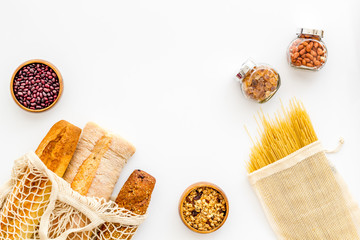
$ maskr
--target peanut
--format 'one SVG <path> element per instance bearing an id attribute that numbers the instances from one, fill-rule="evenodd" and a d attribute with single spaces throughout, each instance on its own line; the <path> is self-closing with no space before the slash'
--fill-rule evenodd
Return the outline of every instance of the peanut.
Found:
<path id="1" fill-rule="evenodd" d="M 316 57 L 317 55 L 317 54 L 314 50 L 310 50 L 312 51 L 310 52 L 312 56 Z"/>
<path id="2" fill-rule="evenodd" d="M 306 52 L 310 52 L 312 48 L 310 44 L 308 46 L 307 44 L 306 51 Z"/>
<path id="3" fill-rule="evenodd" d="M 311 41 L 309 44 L 311 50 L 313 48 L 314 42 Z"/>
<path id="4" fill-rule="evenodd" d="M 314 56 L 312 54 L 308 53 L 306 55 L 307 59 L 308 58 L 312 60 L 313 60 Z"/>
<path id="5" fill-rule="evenodd" d="M 317 49 L 317 54 L 319 55 L 323 55 L 323 50 L 320 48 Z"/>

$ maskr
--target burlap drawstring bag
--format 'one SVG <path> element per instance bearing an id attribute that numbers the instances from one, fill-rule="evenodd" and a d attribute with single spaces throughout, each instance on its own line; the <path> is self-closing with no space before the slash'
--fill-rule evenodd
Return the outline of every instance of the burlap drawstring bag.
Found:
<path id="1" fill-rule="evenodd" d="M 116 203 L 112 201 L 106 201 L 102 199 L 85 197 L 72 190 L 68 183 L 46 168 L 42 161 L 38 158 L 36 154 L 31 152 L 16 160 L 13 169 L 11 179 L 0 188 L 0 239 L 35 239 L 48 240 L 52 239 L 56 240 L 75 239 L 130 239 L 133 235 L 136 229 L 145 219 L 146 215 L 137 215 L 123 208 L 118 207 Z"/>
<path id="2" fill-rule="evenodd" d="M 270 223 L 278 238 L 286 240 L 354 240 L 360 239 L 360 211 L 358 206 L 351 196 L 345 183 L 342 178 L 328 160 L 323 147 L 317 139 L 309 118 L 302 105 L 295 101 L 291 106 L 290 110 L 284 110 L 284 118 L 277 116 L 274 121 L 262 116 L 261 123 L 260 139 L 254 142 L 248 165 L 248 178 L 260 201 Z"/>

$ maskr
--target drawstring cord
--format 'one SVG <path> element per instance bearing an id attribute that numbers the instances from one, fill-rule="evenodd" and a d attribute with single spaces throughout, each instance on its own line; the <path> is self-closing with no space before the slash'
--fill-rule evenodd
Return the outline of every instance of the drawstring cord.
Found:
<path id="1" fill-rule="evenodd" d="M 339 140 L 338 145 L 335 149 L 331 150 L 325 150 L 325 153 L 330 154 L 336 153 L 340 151 L 344 143 L 344 139 L 341 137 Z"/>

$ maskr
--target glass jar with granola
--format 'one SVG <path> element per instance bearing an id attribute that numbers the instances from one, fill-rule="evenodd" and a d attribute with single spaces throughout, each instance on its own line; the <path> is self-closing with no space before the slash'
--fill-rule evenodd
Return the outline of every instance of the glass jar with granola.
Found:
<path id="1" fill-rule="evenodd" d="M 321 69 L 325 64 L 327 60 L 328 52 L 325 44 L 322 40 L 324 32 L 323 30 L 301 28 L 297 34 L 298 36 L 291 42 L 287 52 L 287 58 L 290 66 L 301 69 L 305 69 L 317 71 Z"/>
<path id="2" fill-rule="evenodd" d="M 240 82 L 242 91 L 246 97 L 259 103 L 263 103 L 268 101 L 275 94 L 279 88 L 281 84 L 280 75 L 275 69 L 270 66 L 266 64 L 256 64 L 252 59 L 248 59 L 242 66 L 239 72 L 236 76 Z"/>

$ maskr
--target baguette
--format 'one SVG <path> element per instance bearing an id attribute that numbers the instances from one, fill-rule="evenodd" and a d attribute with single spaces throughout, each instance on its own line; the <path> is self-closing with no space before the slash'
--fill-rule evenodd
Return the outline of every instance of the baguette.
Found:
<path id="1" fill-rule="evenodd" d="M 47 206 L 51 190 L 51 183 L 48 179 L 40 178 L 27 169 L 23 177 L 19 179 L 5 203 L 0 213 L 0 224 L 1 234 L 0 239 L 28 239 L 32 237 L 33 233 L 39 222 L 41 217 Z M 46 166 L 60 177 L 62 177 L 75 151 L 77 143 L 81 133 L 81 129 L 63 120 L 56 123 L 49 131 L 38 147 L 36 153 Z"/>
<path id="2" fill-rule="evenodd" d="M 86 124 L 74 155 L 64 175 L 64 179 L 71 184 L 72 189 L 85 196 L 102 198 L 109 200 L 118 179 L 121 171 L 128 160 L 136 151 L 135 147 L 130 143 L 119 136 L 110 133 L 100 127 L 94 123 L 91 122 Z M 73 217 L 74 225 L 67 228 L 82 228 L 90 222 L 85 215 Z M 90 232 L 84 232 L 82 233 L 71 233 L 67 239 L 80 240 L 84 240 L 89 239 Z"/>
<path id="3" fill-rule="evenodd" d="M 151 195 L 155 186 L 156 179 L 149 174 L 143 171 L 139 170 L 135 170 L 130 176 L 123 186 L 118 195 L 115 201 L 118 205 L 118 206 L 126 209 L 136 214 L 141 215 L 146 213 L 151 199 Z M 114 224 L 105 223 L 101 228 L 102 234 L 102 240 L 131 239 L 134 233 L 138 229 L 129 228 L 122 226 L 119 224 L 112 225 Z"/>
<path id="4" fill-rule="evenodd" d="M 38 156 L 48 168 L 60 177 L 63 177 L 65 171 L 69 164 L 69 163 L 73 156 L 78 142 L 81 134 L 81 129 L 75 126 L 64 120 L 61 120 L 54 125 L 47 134 L 40 144 L 35 152 Z"/>
<path id="5" fill-rule="evenodd" d="M 89 122 L 85 127 L 74 155 L 64 175 L 64 179 L 71 184 L 71 187 L 76 191 L 83 195 L 90 197 L 99 197 L 109 200 L 122 169 L 128 160 L 135 152 L 135 147 L 130 143 L 124 139 L 116 135 L 109 133 L 94 123 Z"/>

